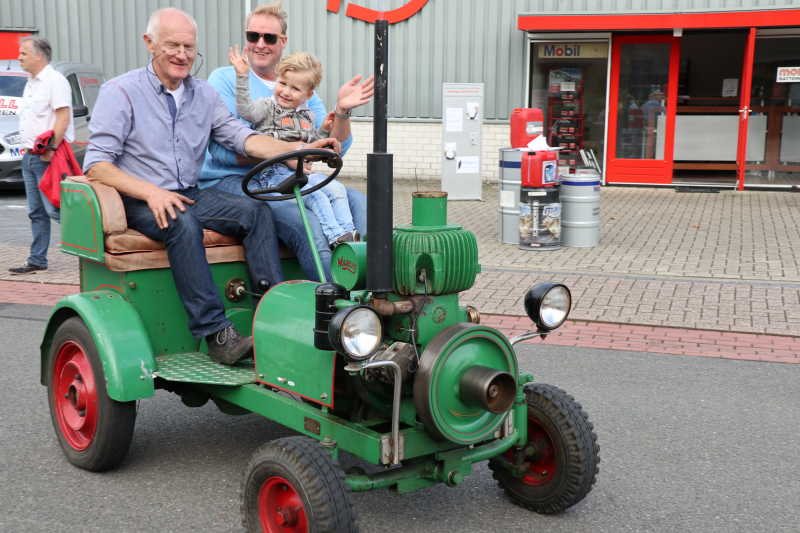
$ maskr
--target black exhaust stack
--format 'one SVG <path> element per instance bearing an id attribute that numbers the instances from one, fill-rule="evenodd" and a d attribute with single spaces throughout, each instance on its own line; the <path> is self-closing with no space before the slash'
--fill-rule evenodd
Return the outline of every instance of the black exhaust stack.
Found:
<path id="1" fill-rule="evenodd" d="M 388 78 L 388 20 L 376 20 L 375 25 L 374 58 L 374 73 L 375 77 L 373 153 L 367 155 L 367 289 L 372 293 L 372 298 L 386 298 L 387 293 L 392 290 L 392 276 L 393 260 L 392 249 L 393 227 L 393 156 L 387 152 Z"/>

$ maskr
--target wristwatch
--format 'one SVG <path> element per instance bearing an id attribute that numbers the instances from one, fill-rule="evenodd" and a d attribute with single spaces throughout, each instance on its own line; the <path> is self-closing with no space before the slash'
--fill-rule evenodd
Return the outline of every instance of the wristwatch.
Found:
<path id="1" fill-rule="evenodd" d="M 46 147 L 48 151 L 49 150 L 55 152 L 59 146 L 56 144 L 51 143 Z"/>
<path id="2" fill-rule="evenodd" d="M 338 111 L 336 105 L 334 108 L 334 112 L 338 118 L 344 119 L 348 119 L 351 117 L 352 109 L 350 110 L 345 114 L 340 114 Z"/>

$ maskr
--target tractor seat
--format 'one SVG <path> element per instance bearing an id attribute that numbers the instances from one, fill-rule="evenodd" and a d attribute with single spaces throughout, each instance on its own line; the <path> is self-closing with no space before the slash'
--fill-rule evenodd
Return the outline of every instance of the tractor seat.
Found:
<path id="1" fill-rule="evenodd" d="M 90 186 L 96 194 L 100 208 L 103 228 L 106 267 L 113 271 L 122 272 L 170 267 L 164 243 L 150 238 L 135 230 L 128 228 L 126 216 L 120 195 L 115 189 L 87 179 L 85 176 L 67 177 L 67 181 L 82 183 Z M 203 242 L 206 249 L 206 256 L 209 264 L 245 261 L 244 252 L 240 238 L 224 235 L 204 228 Z M 294 252 L 280 241 L 280 258 L 295 257 Z"/>

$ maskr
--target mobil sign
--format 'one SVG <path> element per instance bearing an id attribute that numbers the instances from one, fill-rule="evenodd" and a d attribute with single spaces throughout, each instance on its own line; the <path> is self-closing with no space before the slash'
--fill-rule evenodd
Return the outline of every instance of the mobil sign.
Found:
<path id="1" fill-rule="evenodd" d="M 800 67 L 779 67 L 777 70 L 777 75 L 776 82 L 800 82 Z"/>
<path id="2" fill-rule="evenodd" d="M 538 43 L 538 58 L 564 59 L 603 58 L 608 57 L 608 43 L 578 42 L 574 43 Z"/>

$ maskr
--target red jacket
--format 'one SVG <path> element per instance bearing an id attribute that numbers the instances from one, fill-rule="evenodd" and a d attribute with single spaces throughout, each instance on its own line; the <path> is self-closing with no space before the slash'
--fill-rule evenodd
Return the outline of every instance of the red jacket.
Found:
<path id="1" fill-rule="evenodd" d="M 83 175 L 80 167 L 68 142 L 62 140 L 54 154 L 50 164 L 39 184 L 40 189 L 53 206 L 60 207 L 60 184 L 62 177 L 71 176 Z M 53 131 L 50 130 L 37 137 L 34 147 L 31 151 L 35 154 L 41 154 L 45 152 L 53 137 Z"/>

